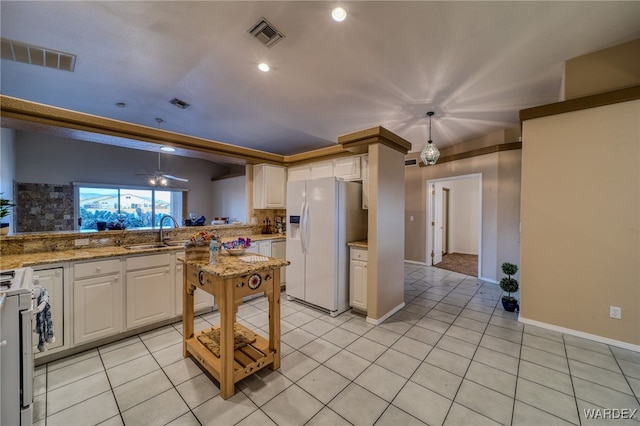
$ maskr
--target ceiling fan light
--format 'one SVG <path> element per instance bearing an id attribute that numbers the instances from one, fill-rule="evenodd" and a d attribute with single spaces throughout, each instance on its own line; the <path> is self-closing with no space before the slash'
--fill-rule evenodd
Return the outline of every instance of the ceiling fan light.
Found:
<path id="1" fill-rule="evenodd" d="M 160 184 L 163 186 L 167 186 L 168 181 L 167 180 L 166 178 L 162 177 L 160 180 Z"/>
<path id="2" fill-rule="evenodd" d="M 420 156 L 422 160 L 425 165 L 434 165 L 437 161 L 440 156 L 440 152 L 434 143 L 430 139 L 421 152 Z"/>
<path id="3" fill-rule="evenodd" d="M 153 186 L 156 186 L 157 185 L 157 181 L 153 178 L 150 178 L 149 180 L 149 184 Z"/>

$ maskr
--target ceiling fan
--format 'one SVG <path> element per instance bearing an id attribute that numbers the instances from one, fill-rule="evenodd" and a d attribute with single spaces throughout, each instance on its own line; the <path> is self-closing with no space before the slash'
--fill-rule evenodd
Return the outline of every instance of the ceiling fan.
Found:
<path id="1" fill-rule="evenodd" d="M 150 185 L 155 186 L 168 186 L 168 180 L 174 180 L 184 182 L 188 182 L 188 179 L 182 178 L 167 174 L 161 171 L 160 160 L 160 152 L 158 152 L 158 169 L 151 174 L 146 174 L 149 178 L 148 181 Z"/>

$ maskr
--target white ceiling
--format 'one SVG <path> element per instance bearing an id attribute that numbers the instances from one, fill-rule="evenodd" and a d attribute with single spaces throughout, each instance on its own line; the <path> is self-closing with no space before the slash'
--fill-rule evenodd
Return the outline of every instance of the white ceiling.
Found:
<path id="1" fill-rule="evenodd" d="M 640 2 L 593 1 L 547 2 L 315 1 L 196 1 L 81 1 L 0 1 L 2 37 L 78 55 L 74 73 L 3 60 L 1 64 L 1 93 L 10 96 L 157 128 L 156 117 L 164 119 L 161 129 L 280 154 L 292 154 L 335 144 L 339 135 L 381 125 L 412 142 L 414 151 L 420 151 L 428 137 L 428 111 L 434 110 L 432 139 L 441 148 L 518 124 L 518 110 L 560 100 L 563 61 L 640 37 Z M 287 37 L 269 49 L 248 34 L 248 29 L 264 16 Z M 332 22 L 330 10 L 340 3 L 349 14 L 343 23 Z M 175 96 L 193 105 L 189 110 L 179 110 L 168 102 Z M 255 66 L 263 60 L 269 63 L 272 71 L 263 74 Z M 127 103 L 125 108 L 117 108 L 118 101 Z"/>

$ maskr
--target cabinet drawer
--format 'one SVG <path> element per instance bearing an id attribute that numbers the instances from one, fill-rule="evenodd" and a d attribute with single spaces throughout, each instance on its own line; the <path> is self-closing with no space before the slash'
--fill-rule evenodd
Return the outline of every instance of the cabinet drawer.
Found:
<path id="1" fill-rule="evenodd" d="M 76 279 L 108 274 L 119 273 L 121 272 L 120 259 L 111 259 L 107 260 L 82 263 L 76 263 L 73 268 L 74 270 L 74 278 Z"/>
<path id="2" fill-rule="evenodd" d="M 170 253 L 162 253 L 164 254 L 147 255 L 128 257 L 126 260 L 126 270 L 129 271 L 133 270 L 150 268 L 170 265 Z"/>
<path id="3" fill-rule="evenodd" d="M 351 259 L 356 260 L 367 261 L 367 250 L 363 249 L 358 249 L 352 248 L 351 251 Z"/>

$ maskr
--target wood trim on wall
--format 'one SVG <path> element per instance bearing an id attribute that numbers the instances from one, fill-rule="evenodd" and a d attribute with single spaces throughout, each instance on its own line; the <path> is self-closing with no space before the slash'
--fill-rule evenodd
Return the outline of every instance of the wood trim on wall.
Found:
<path id="1" fill-rule="evenodd" d="M 185 135 L 144 126 L 50 106 L 7 96 L 0 94 L 0 109 L 3 127 L 18 128 L 22 130 L 44 131 L 48 134 L 75 139 L 96 141 L 106 143 L 109 138 L 140 141 L 161 145 L 169 145 L 180 148 L 204 152 L 227 157 L 242 159 L 252 164 L 261 163 L 268 163 L 283 164 L 284 156 L 205 139 Z M 101 135 L 101 137 L 90 137 L 89 134 Z"/>
<path id="2" fill-rule="evenodd" d="M 522 149 L 522 142 L 513 142 L 511 143 L 499 144 L 487 147 L 476 149 L 461 153 L 454 154 L 442 157 L 440 157 L 437 163 L 438 164 L 454 161 L 497 152 L 508 151 L 513 150 Z M 419 167 L 428 167 L 423 162 L 419 161 Z"/>
<path id="3" fill-rule="evenodd" d="M 554 115 L 596 107 L 640 99 L 640 85 L 626 88 L 564 101 L 521 110 L 519 114 L 521 121 Z"/>

